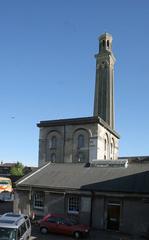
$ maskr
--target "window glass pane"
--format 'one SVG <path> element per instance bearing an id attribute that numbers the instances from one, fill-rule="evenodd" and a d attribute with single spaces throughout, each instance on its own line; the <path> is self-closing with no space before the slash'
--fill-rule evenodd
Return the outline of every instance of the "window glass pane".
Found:
<path id="1" fill-rule="evenodd" d="M 57 140 L 56 136 L 52 136 L 51 142 L 51 146 L 52 148 L 56 148 L 57 146 Z"/>
<path id="2" fill-rule="evenodd" d="M 26 226 L 24 222 L 21 226 L 21 236 L 25 233 L 27 229 L 26 230 Z"/>
<path id="3" fill-rule="evenodd" d="M 58 218 L 54 217 L 49 217 L 48 220 L 48 222 L 52 223 L 56 223 L 58 220 Z"/>
<path id="4" fill-rule="evenodd" d="M 8 240 L 12 240 L 16 239 L 16 229 L 3 227 L 0 227 L 0 239 L 3 240 L 3 239 L 6 240 L 4 239 Z"/>
<path id="5" fill-rule="evenodd" d="M 65 220 L 64 219 L 60 217 L 59 219 L 58 217 L 58 223 L 63 224 L 65 223 Z"/>
<path id="6" fill-rule="evenodd" d="M 109 153 L 110 149 L 108 138 L 108 136 L 106 133 L 104 141 L 104 151 L 105 159 L 108 159 L 109 157 L 110 151 Z"/>
<path id="7" fill-rule="evenodd" d="M 27 227 L 29 228 L 30 226 L 30 221 L 28 220 L 26 220 Z"/>
<path id="8" fill-rule="evenodd" d="M 107 146 L 107 142 L 105 138 L 104 143 L 104 149 L 106 152 Z"/>
<path id="9" fill-rule="evenodd" d="M 77 213 L 79 212 L 79 197 L 70 197 L 68 200 L 68 211 L 74 213 L 72 212 Z"/>
<path id="10" fill-rule="evenodd" d="M 18 240 L 21 236 L 21 227 L 19 227 L 18 232 Z"/>
<path id="11" fill-rule="evenodd" d="M 84 137 L 81 133 L 78 137 L 78 148 L 83 148 L 84 146 Z"/>
<path id="12" fill-rule="evenodd" d="M 109 40 L 107 40 L 107 47 L 109 47 Z"/>
<path id="13" fill-rule="evenodd" d="M 44 204 L 44 197 L 43 192 L 36 192 L 34 195 L 34 207 L 37 208 L 43 208 Z"/>
<path id="14" fill-rule="evenodd" d="M 113 152 L 113 146 L 111 142 L 111 155 Z"/>

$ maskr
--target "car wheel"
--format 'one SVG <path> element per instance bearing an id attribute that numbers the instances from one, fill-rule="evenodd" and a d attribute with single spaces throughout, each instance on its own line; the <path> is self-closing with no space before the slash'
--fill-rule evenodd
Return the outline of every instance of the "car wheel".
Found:
<path id="1" fill-rule="evenodd" d="M 47 234 L 48 230 L 46 227 L 42 227 L 41 229 L 40 227 L 40 232 L 43 234 Z"/>
<path id="2" fill-rule="evenodd" d="M 75 238 L 75 239 L 79 239 L 81 235 L 80 232 L 76 231 L 77 232 L 73 232 L 75 233 L 73 234 Z"/>

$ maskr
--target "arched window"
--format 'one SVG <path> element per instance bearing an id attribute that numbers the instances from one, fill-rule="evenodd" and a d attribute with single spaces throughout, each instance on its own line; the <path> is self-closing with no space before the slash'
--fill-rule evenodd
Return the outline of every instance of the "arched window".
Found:
<path id="1" fill-rule="evenodd" d="M 107 40 L 107 46 L 109 49 L 109 40 Z"/>
<path id="2" fill-rule="evenodd" d="M 78 147 L 79 149 L 84 147 L 85 146 L 84 135 L 80 134 L 78 137 Z"/>
<path id="3" fill-rule="evenodd" d="M 113 145 L 111 141 L 110 148 L 110 153 L 111 157 L 109 158 L 113 159 Z"/>
<path id="4" fill-rule="evenodd" d="M 109 145 L 108 137 L 107 133 L 105 136 L 104 143 L 104 159 L 108 159 L 109 155 L 109 148 L 108 143 Z"/>
<path id="5" fill-rule="evenodd" d="M 113 145 L 111 141 L 111 155 L 113 152 Z"/>
<path id="6" fill-rule="evenodd" d="M 51 141 L 51 148 L 56 148 L 57 146 L 57 140 L 56 136 L 52 136 Z"/>
<path id="7" fill-rule="evenodd" d="M 56 154 L 54 153 L 51 154 L 51 160 L 50 158 L 51 162 L 54 162 L 52 163 L 56 162 Z"/>
<path id="8" fill-rule="evenodd" d="M 104 150 L 106 153 L 107 149 L 107 141 L 108 140 L 104 139 Z"/>
<path id="9" fill-rule="evenodd" d="M 114 159 L 114 139 L 112 137 L 111 146 L 110 144 L 111 152 L 110 150 L 111 158 L 112 159 Z"/>
<path id="10" fill-rule="evenodd" d="M 73 136 L 73 149 L 72 162 L 88 162 L 89 160 L 89 135 L 90 137 L 88 130 L 80 128 L 79 128 L 75 130 Z"/>

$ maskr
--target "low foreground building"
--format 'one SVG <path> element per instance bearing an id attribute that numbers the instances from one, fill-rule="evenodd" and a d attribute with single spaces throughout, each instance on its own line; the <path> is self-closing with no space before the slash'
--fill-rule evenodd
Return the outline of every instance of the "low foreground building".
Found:
<path id="1" fill-rule="evenodd" d="M 92 227 L 97 229 L 112 230 L 116 230 L 127 233 L 134 234 L 138 234 L 147 231 L 149 224 L 149 217 L 148 219 L 149 207 L 149 157 L 138 157 L 126 159 L 112 160 L 94 161 L 90 164 L 74 163 L 52 163 L 50 162 L 24 178 L 17 183 L 17 188 L 15 196 L 14 211 L 18 212 L 20 211 L 31 215 L 34 212 L 36 216 L 42 216 L 50 212 L 61 213 L 72 216 L 78 219 L 79 222 L 88 224 Z"/>

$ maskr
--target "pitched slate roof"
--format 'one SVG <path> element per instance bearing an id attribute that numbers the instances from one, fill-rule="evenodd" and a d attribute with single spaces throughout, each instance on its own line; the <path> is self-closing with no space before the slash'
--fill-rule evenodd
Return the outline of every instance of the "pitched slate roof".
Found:
<path id="1" fill-rule="evenodd" d="M 80 189 L 84 190 L 105 191 L 116 192 L 139 193 L 149 193 L 149 161 L 131 161 L 127 168 L 121 167 L 86 167 L 85 164 L 67 163 L 50 163 L 40 168 L 33 173 L 30 174 L 26 177 L 17 182 L 17 187 L 37 187 L 55 189 L 70 189 L 76 190 Z"/>

